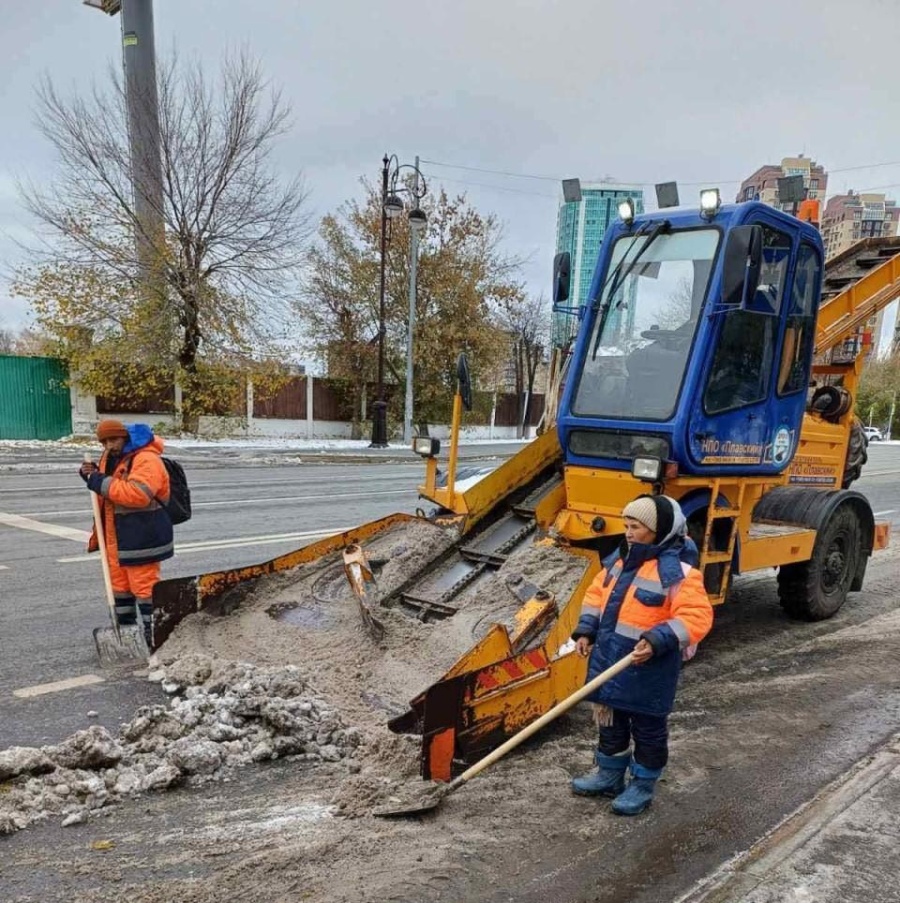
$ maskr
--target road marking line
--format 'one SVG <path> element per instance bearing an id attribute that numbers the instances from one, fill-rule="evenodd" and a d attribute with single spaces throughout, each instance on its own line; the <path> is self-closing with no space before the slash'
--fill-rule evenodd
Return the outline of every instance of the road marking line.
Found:
<path id="1" fill-rule="evenodd" d="M 13 695 L 20 698 L 31 698 L 51 693 L 59 692 L 79 687 L 93 685 L 105 682 L 105 678 L 92 674 L 82 676 L 40 685 L 17 689 L 13 691 Z"/>
<path id="2" fill-rule="evenodd" d="M 884 511 L 874 512 L 873 516 L 877 517 L 880 516 L 884 516 L 895 513 L 897 509 L 889 509 Z"/>
<path id="3" fill-rule="evenodd" d="M 372 496 L 399 495 L 416 492 L 416 487 L 409 487 L 404 489 L 375 491 L 367 491 L 363 490 L 353 493 L 331 493 L 319 495 L 291 496 L 282 496 L 227 500 L 198 503 L 195 507 L 202 508 L 206 507 L 235 506 L 265 502 L 287 502 L 308 501 L 367 498 Z"/>
<path id="4" fill-rule="evenodd" d="M 84 543 L 89 539 L 90 534 L 83 530 L 45 523 L 19 515 L 0 512 L 0 524 L 50 535 Z"/>
<path id="5" fill-rule="evenodd" d="M 261 502 L 289 502 L 321 500 L 368 498 L 372 496 L 390 495 L 397 496 L 416 493 L 416 487 L 408 487 L 403 489 L 368 492 L 362 489 L 359 493 L 345 494 L 332 494 L 308 496 L 289 497 L 277 496 L 252 499 L 240 499 L 206 502 L 192 502 L 192 510 L 215 507 L 228 506 L 233 507 L 249 503 L 255 504 Z M 83 509 L 36 512 L 31 512 L 22 516 L 35 517 L 49 517 L 73 515 L 84 515 L 90 518 L 90 512 Z"/>
<path id="6" fill-rule="evenodd" d="M 191 543 L 177 544 L 175 548 L 176 556 L 179 555 L 257 545 L 262 545 L 307 539 L 322 538 L 346 532 L 355 528 L 349 527 L 324 529 L 323 530 L 284 534 L 267 535 L 251 537 L 240 537 Z M 95 560 L 95 555 L 82 555 L 57 559 L 57 563 L 74 563 Z"/>
<path id="7" fill-rule="evenodd" d="M 5 570 L 9 569 L 9 567 L 4 565 L 0 565 L 0 570 Z"/>

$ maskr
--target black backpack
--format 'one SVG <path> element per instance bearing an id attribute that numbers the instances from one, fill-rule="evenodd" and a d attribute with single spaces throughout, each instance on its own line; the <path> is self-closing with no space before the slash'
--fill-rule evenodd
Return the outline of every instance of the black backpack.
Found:
<path id="1" fill-rule="evenodd" d="M 191 509 L 190 491 L 185 473 L 181 465 L 173 459 L 160 455 L 162 461 L 169 476 L 170 486 L 170 495 L 168 503 L 164 503 L 157 497 L 156 499 L 168 514 L 173 525 L 182 523 L 190 519 L 192 514 Z M 127 462 L 125 472 L 126 476 L 130 475 L 133 457 Z"/>
<path id="2" fill-rule="evenodd" d="M 168 473 L 170 482 L 170 495 L 168 503 L 164 506 L 174 526 L 191 519 L 191 506 L 190 491 L 184 470 L 180 464 L 173 459 L 162 456 L 161 459 Z"/>

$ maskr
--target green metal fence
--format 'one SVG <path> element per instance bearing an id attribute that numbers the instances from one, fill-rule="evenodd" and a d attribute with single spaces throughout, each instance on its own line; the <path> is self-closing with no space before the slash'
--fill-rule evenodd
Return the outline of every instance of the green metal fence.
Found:
<path id="1" fill-rule="evenodd" d="M 0 439 L 57 439 L 72 433 L 72 414 L 67 369 L 62 362 L 54 358 L 0 355 Z"/>

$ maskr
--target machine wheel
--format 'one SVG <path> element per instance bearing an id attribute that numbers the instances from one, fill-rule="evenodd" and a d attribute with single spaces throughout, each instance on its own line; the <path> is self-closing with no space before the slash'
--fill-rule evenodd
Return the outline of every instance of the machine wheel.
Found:
<path id="1" fill-rule="evenodd" d="M 862 530 L 857 513 L 848 505 L 841 505 L 821 529 L 814 545 L 812 557 L 808 562 L 780 567 L 778 578 L 778 587 L 780 603 L 790 617 L 812 621 L 828 619 L 838 611 L 845 601 L 857 570 L 862 543 Z"/>
<path id="2" fill-rule="evenodd" d="M 858 419 L 854 419 L 850 433 L 847 456 L 842 484 L 842 489 L 847 489 L 852 483 L 860 477 L 862 468 L 867 461 L 867 442 L 862 424 Z"/>

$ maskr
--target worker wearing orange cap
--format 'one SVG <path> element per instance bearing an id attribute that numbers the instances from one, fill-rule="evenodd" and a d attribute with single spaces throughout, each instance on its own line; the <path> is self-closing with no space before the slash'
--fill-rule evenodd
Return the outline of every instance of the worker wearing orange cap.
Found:
<path id="1" fill-rule="evenodd" d="M 160 562 L 174 555 L 172 522 L 164 506 L 169 501 L 170 488 L 169 477 L 161 458 L 163 443 L 146 424 L 125 425 L 118 420 L 100 420 L 96 434 L 104 449 L 98 466 L 88 461 L 81 466 L 80 473 L 88 488 L 100 496 L 107 555 L 116 605 L 116 618 L 123 626 L 136 624 L 135 603 L 139 608 L 147 641 L 151 647 L 152 591 L 160 576 Z M 98 540 L 95 529 L 89 540 L 88 551 L 98 551 Z"/>

